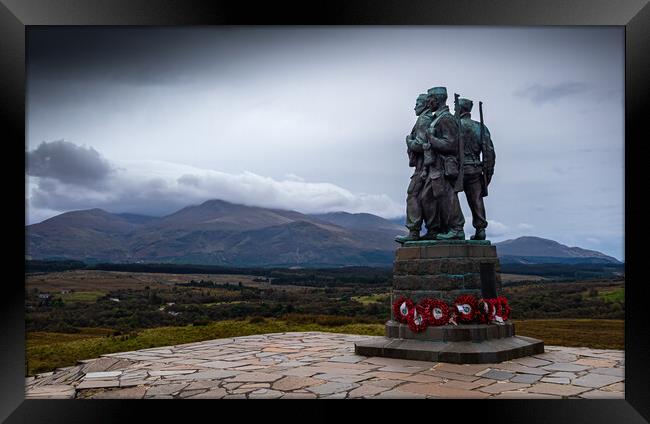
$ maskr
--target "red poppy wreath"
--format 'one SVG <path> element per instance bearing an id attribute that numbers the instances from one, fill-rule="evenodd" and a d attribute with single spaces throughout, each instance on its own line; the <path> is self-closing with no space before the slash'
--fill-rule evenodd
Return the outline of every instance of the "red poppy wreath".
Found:
<path id="1" fill-rule="evenodd" d="M 393 304 L 393 312 L 395 320 L 402 323 L 408 323 L 408 317 L 410 313 L 414 308 L 413 302 L 409 299 L 404 297 L 399 297 Z"/>
<path id="2" fill-rule="evenodd" d="M 463 295 L 456 298 L 453 303 L 453 308 L 456 315 L 456 320 L 462 322 L 470 322 L 474 320 L 480 313 L 478 307 L 478 301 L 474 296 L 470 295 Z"/>
<path id="3" fill-rule="evenodd" d="M 450 314 L 449 309 L 446 303 L 438 299 L 432 299 L 428 298 L 421 301 L 420 304 L 423 308 L 424 315 L 428 322 L 428 324 L 435 326 L 446 325 L 449 321 Z"/>
<path id="4" fill-rule="evenodd" d="M 480 322 L 485 323 L 498 322 L 501 318 L 501 308 L 499 300 L 496 298 L 484 298 L 479 301 L 479 309 L 481 313 L 480 318 Z M 500 318 L 495 318 L 498 316 Z"/>
<path id="5" fill-rule="evenodd" d="M 408 316 L 408 325 L 411 330 L 416 333 L 419 333 L 427 329 L 428 324 L 428 320 L 424 317 L 424 308 L 419 304 L 412 309 Z"/>
<path id="6" fill-rule="evenodd" d="M 498 296 L 497 299 L 501 309 L 501 316 L 503 320 L 503 321 L 507 321 L 509 319 L 511 312 L 511 308 L 508 304 L 508 303 L 507 299 L 503 296 Z"/>

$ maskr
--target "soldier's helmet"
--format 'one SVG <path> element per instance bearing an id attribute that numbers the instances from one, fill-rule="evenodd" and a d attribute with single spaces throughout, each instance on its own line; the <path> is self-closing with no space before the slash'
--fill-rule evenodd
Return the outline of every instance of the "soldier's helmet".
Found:
<path id="1" fill-rule="evenodd" d="M 459 98 L 458 103 L 461 112 L 471 112 L 471 111 L 473 107 L 473 101 L 469 99 L 465 98 Z"/>
<path id="2" fill-rule="evenodd" d="M 447 92 L 446 87 L 432 87 L 434 88 L 430 88 L 427 92 L 428 96 L 428 99 L 435 99 L 437 103 L 441 103 L 442 104 L 446 103 L 447 99 Z"/>

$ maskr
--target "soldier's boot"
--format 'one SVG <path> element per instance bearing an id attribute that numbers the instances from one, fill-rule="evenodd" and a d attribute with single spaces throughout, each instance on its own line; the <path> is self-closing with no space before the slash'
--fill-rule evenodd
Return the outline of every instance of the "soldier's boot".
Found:
<path id="1" fill-rule="evenodd" d="M 473 240 L 485 240 L 486 238 L 486 233 L 484 228 L 477 228 L 476 231 L 475 235 L 472 235 L 470 239 Z"/>
<path id="2" fill-rule="evenodd" d="M 415 241 L 420 239 L 420 231 L 416 230 L 410 230 L 408 236 L 399 236 L 395 237 L 395 241 L 399 243 L 404 243 L 408 241 Z"/>
<path id="3" fill-rule="evenodd" d="M 457 231 L 452 229 L 445 233 L 439 234 L 436 236 L 436 240 L 465 240 L 465 234 L 463 230 L 462 229 Z"/>

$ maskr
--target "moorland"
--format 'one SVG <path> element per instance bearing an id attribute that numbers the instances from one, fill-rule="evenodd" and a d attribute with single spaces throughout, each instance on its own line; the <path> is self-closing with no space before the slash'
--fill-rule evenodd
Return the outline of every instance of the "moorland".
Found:
<path id="1" fill-rule="evenodd" d="M 26 374 L 45 372 L 106 353 L 252 334 L 292 331 L 324 331 L 383 336 L 385 321 L 389 318 L 391 277 L 391 268 L 351 267 L 317 269 L 285 268 L 222 268 L 178 265 L 100 264 L 89 266 L 81 262 L 28 262 L 25 289 L 25 308 L 27 339 Z M 600 348 L 624 349 L 625 277 L 597 270 L 571 270 L 570 265 L 560 266 L 552 273 L 550 265 L 536 275 L 519 266 L 510 273 L 504 265 L 502 293 L 508 298 L 513 310 L 512 317 L 519 334 L 543 339 L 547 345 L 581 346 Z"/>

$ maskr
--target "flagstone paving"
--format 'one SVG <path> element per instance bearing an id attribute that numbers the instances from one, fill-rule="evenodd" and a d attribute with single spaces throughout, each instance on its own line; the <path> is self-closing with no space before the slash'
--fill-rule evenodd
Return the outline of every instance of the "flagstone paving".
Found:
<path id="1" fill-rule="evenodd" d="M 26 398 L 44 399 L 48 398 L 107 399 L 115 398 L 166 399 L 281 399 L 343 398 L 586 398 L 624 398 L 624 351 L 547 346 L 545 353 L 495 364 L 480 364 L 464 365 L 354 355 L 354 342 L 367 336 L 312 332 L 295 332 L 258 335 L 215 340 L 105 355 L 99 358 L 81 361 L 78 365 L 26 378 Z"/>

